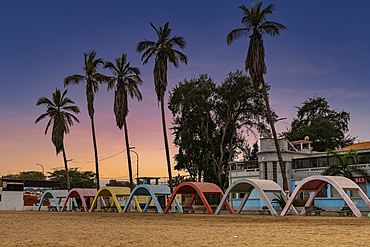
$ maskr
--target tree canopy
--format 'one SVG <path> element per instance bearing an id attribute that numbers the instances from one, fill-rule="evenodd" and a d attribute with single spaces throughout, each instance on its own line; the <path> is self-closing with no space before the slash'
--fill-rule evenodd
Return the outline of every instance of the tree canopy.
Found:
<path id="1" fill-rule="evenodd" d="M 45 180 L 45 177 L 42 172 L 36 171 L 23 171 L 18 174 L 14 174 L 6 176 L 4 177 L 6 178 L 13 179 L 30 180 Z"/>
<path id="2" fill-rule="evenodd" d="M 69 176 L 71 189 L 74 188 L 96 188 L 95 175 L 95 173 L 91 171 L 80 171 L 79 168 L 69 168 Z M 61 182 L 62 188 L 63 189 L 67 189 L 66 178 L 66 173 L 64 169 L 62 168 L 53 168 L 55 169 L 51 172 L 47 172 L 49 173 L 49 180 L 54 181 Z"/>
<path id="3" fill-rule="evenodd" d="M 175 169 L 188 171 L 191 179 L 199 181 L 203 173 L 203 181 L 214 182 L 223 188 L 227 183 L 229 166 L 227 161 L 230 161 L 239 154 L 245 145 L 245 133 L 250 134 L 255 134 L 258 132 L 267 132 L 266 120 L 267 116 L 265 105 L 263 103 L 263 95 L 261 90 L 255 91 L 248 77 L 239 71 L 229 73 L 227 78 L 223 81 L 221 85 L 217 85 L 208 75 L 200 75 L 199 78 L 193 78 L 189 81 L 185 79 L 174 88 L 170 96 L 169 107 L 173 115 L 173 127 L 175 138 L 174 143 L 179 149 L 179 153 L 174 156 L 177 163 Z"/>
<path id="4" fill-rule="evenodd" d="M 302 103 L 301 107 L 296 106 L 297 110 L 297 116 L 293 120 L 290 127 L 283 135 L 293 140 L 303 140 L 305 136 L 308 136 L 313 145 L 314 150 L 319 151 L 324 151 L 327 149 L 338 149 L 353 144 L 355 137 L 351 137 L 350 135 L 346 134 L 349 130 L 348 126 L 350 121 L 350 113 L 343 111 L 336 110 L 331 109 L 325 98 L 317 96 L 313 96 Z"/>

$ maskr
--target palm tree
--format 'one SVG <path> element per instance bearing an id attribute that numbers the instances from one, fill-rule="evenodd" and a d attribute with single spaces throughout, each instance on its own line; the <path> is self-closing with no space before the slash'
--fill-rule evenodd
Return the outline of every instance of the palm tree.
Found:
<path id="1" fill-rule="evenodd" d="M 355 155 L 357 155 L 357 150 L 353 149 L 348 150 L 344 155 L 340 155 L 337 151 L 329 149 L 326 150 L 327 156 L 331 155 L 337 159 L 337 163 L 329 165 L 322 173 L 322 175 L 335 176 L 343 176 L 352 180 L 353 180 L 354 176 L 354 174 L 363 175 L 365 179 L 368 183 L 370 181 L 368 172 L 364 169 L 361 168 L 357 166 L 357 161 L 356 163 Z"/>
<path id="2" fill-rule="evenodd" d="M 142 85 L 142 80 L 140 77 L 140 70 L 136 67 L 131 67 L 129 62 L 127 62 L 127 55 L 123 52 L 121 57 L 116 59 L 114 64 L 109 61 L 106 62 L 103 68 L 111 71 L 114 77 L 110 78 L 108 85 L 108 90 L 115 88 L 114 111 L 116 118 L 116 123 L 120 130 L 124 127 L 128 165 L 130 181 L 130 185 L 131 191 L 134 189 L 133 184 L 132 170 L 128 134 L 126 118 L 129 112 L 128 107 L 128 99 L 127 101 L 128 94 L 132 99 L 137 98 L 138 102 L 142 100 L 142 96 L 138 88 L 138 85 Z"/>
<path id="3" fill-rule="evenodd" d="M 150 24 L 156 32 L 158 37 L 158 41 L 150 41 L 146 40 L 138 42 L 137 47 L 137 52 L 144 52 L 141 58 L 145 66 L 151 57 L 155 57 L 155 63 L 153 72 L 154 78 L 155 89 L 157 96 L 158 103 L 161 105 L 162 121 L 164 139 L 166 154 L 169 178 L 169 182 L 171 191 L 171 194 L 173 190 L 171 168 L 168 141 L 165 121 L 164 100 L 167 84 L 167 66 L 168 62 L 173 64 L 178 69 L 180 61 L 187 64 L 187 56 L 172 48 L 177 45 L 180 49 L 184 49 L 186 45 L 185 39 L 181 36 L 175 36 L 171 38 L 170 37 L 172 29 L 169 28 L 169 21 L 162 28 L 160 25 L 158 30 L 150 21 Z"/>
<path id="4" fill-rule="evenodd" d="M 41 120 L 47 117 L 49 118 L 45 131 L 45 136 L 51 124 L 53 126 L 52 135 L 52 141 L 56 149 L 57 156 L 62 150 L 65 167 L 67 184 L 68 191 L 70 189 L 69 173 L 66 156 L 64 144 L 64 134 L 69 134 L 69 126 L 73 126 L 73 120 L 79 123 L 79 121 L 71 112 L 78 114 L 80 111 L 79 106 L 69 104 L 76 104 L 71 99 L 65 96 L 69 90 L 65 90 L 62 95 L 60 90 L 56 89 L 55 93 L 52 93 L 52 100 L 47 99 L 49 98 L 43 97 L 39 98 L 36 105 L 45 105 L 47 108 L 46 112 L 38 117 L 35 121 L 36 124 Z"/>
<path id="5" fill-rule="evenodd" d="M 251 5 L 249 9 L 242 5 L 238 8 L 242 9 L 244 15 L 241 22 L 246 26 L 243 28 L 235 29 L 230 32 L 227 37 L 227 42 L 230 46 L 232 42 L 240 38 L 246 37 L 250 38 L 249 46 L 247 56 L 245 63 L 245 69 L 248 74 L 248 71 L 255 89 L 260 91 L 260 86 L 262 85 L 268 116 L 268 120 L 271 126 L 271 130 L 273 135 L 279 163 L 282 174 L 283 182 L 283 188 L 286 192 L 288 188 L 285 163 L 284 163 L 282 158 L 274 124 L 269 103 L 269 100 L 264 79 L 264 74 L 266 74 L 266 67 L 264 59 L 265 57 L 265 51 L 263 43 L 262 35 L 266 34 L 272 36 L 272 37 L 279 36 L 281 30 L 288 30 L 284 25 L 271 21 L 266 21 L 267 15 L 276 11 L 275 5 L 271 4 L 266 8 L 261 10 L 262 2 L 256 2 Z"/>
<path id="6" fill-rule="evenodd" d="M 96 174 L 97 190 L 100 186 L 99 181 L 99 176 L 98 155 L 95 132 L 94 121 L 94 99 L 95 95 L 98 90 L 98 83 L 104 83 L 108 82 L 108 77 L 101 74 L 97 73 L 97 69 L 100 64 L 105 64 L 102 58 L 95 59 L 97 51 L 92 50 L 88 53 L 84 53 L 84 67 L 85 75 L 76 75 L 68 76 L 64 81 L 64 85 L 65 87 L 71 84 L 78 84 L 85 81 L 86 83 L 86 89 L 87 103 L 88 113 L 90 117 L 93 139 L 94 150 L 95 158 Z"/>

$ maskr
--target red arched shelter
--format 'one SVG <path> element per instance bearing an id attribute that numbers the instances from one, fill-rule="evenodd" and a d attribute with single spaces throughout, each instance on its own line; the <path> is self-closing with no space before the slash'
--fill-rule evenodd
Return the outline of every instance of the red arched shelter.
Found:
<path id="1" fill-rule="evenodd" d="M 225 195 L 224 194 L 220 188 L 215 184 L 211 183 L 193 182 L 184 182 L 179 185 L 178 185 L 174 191 L 171 196 L 171 198 L 165 209 L 164 213 L 166 214 L 171 206 L 174 200 L 175 197 L 176 199 L 176 194 L 193 194 L 189 203 L 188 202 L 188 206 L 191 206 L 196 198 L 197 193 L 198 194 L 209 214 L 214 214 L 207 200 L 204 195 L 205 194 L 218 194 L 221 198 Z M 230 213 L 234 213 L 234 212 L 229 203 L 226 201 L 225 205 Z"/>

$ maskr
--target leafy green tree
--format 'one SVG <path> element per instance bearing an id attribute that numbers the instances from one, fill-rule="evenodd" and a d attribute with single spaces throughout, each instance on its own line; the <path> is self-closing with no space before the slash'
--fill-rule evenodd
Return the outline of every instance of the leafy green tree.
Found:
<path id="1" fill-rule="evenodd" d="M 39 98 L 36 105 L 45 105 L 47 108 L 46 112 L 38 117 L 35 122 L 36 124 L 40 121 L 45 118 L 49 118 L 45 131 L 45 136 L 51 124 L 52 126 L 52 141 L 56 149 L 57 156 L 62 150 L 64 162 L 65 168 L 66 180 L 68 191 L 70 188 L 68 169 L 67 161 L 64 144 L 64 134 L 69 134 L 69 126 L 73 126 L 73 121 L 79 122 L 79 120 L 72 114 L 70 112 L 78 114 L 80 111 L 79 107 L 72 104 L 76 104 L 69 98 L 64 96 L 67 94 L 68 90 L 65 90 L 62 95 L 60 90 L 56 89 L 55 93 L 52 93 L 52 100 L 47 99 L 49 98 L 43 97 Z"/>
<path id="2" fill-rule="evenodd" d="M 246 145 L 243 155 L 244 160 L 258 160 L 257 153 L 259 152 L 259 148 L 257 140 L 253 145 L 252 150 L 247 143 L 247 145 Z"/>
<path id="3" fill-rule="evenodd" d="M 116 117 L 116 123 L 120 130 L 124 127 L 128 164 L 130 183 L 130 187 L 132 191 L 134 188 L 131 163 L 130 150 L 127 125 L 126 118 L 129 112 L 128 107 L 128 101 L 127 99 L 129 95 L 132 99 L 137 98 L 138 102 L 142 100 L 142 95 L 138 88 L 138 85 L 142 85 L 142 80 L 140 77 L 140 70 L 136 67 L 131 67 L 129 62 L 127 62 L 127 56 L 124 52 L 121 57 L 116 59 L 114 64 L 111 62 L 105 62 L 104 69 L 109 69 L 114 76 L 110 78 L 108 85 L 108 91 L 115 88 L 114 109 L 114 113 Z"/>
<path id="4" fill-rule="evenodd" d="M 368 171 L 357 166 L 357 163 L 355 157 L 357 154 L 357 150 L 353 149 L 348 150 L 344 155 L 340 155 L 337 151 L 330 149 L 326 149 L 327 156 L 332 156 L 336 158 L 337 160 L 336 164 L 332 164 L 325 169 L 322 173 L 322 175 L 333 176 L 343 176 L 352 180 L 353 180 L 355 174 L 358 175 L 362 175 L 368 183 L 370 181 Z"/>
<path id="5" fill-rule="evenodd" d="M 216 84 L 211 78 L 206 75 L 200 75 L 199 78 L 193 78 L 189 81 L 185 80 L 174 87 L 170 95 L 169 104 L 169 108 L 173 115 L 173 127 L 175 138 L 174 143 L 179 149 L 178 154 L 174 155 L 177 162 L 175 170 L 184 170 L 189 173 L 191 179 L 201 181 L 201 176 L 203 171 L 205 181 L 210 181 L 206 178 L 210 173 L 205 171 L 209 169 L 209 165 L 208 152 L 210 149 L 206 136 L 200 125 L 201 122 L 207 122 L 209 130 L 214 128 L 214 123 L 206 119 L 210 114 L 212 106 L 212 99 L 215 92 Z"/>
<path id="6" fill-rule="evenodd" d="M 264 75 L 267 71 L 265 61 L 265 50 L 262 35 L 266 34 L 272 37 L 279 36 L 281 30 L 287 30 L 287 28 L 283 25 L 273 21 L 267 21 L 267 15 L 272 14 L 276 11 L 275 5 L 271 4 L 263 10 L 262 8 L 262 2 L 254 2 L 249 9 L 242 5 L 239 7 L 243 12 L 242 24 L 246 26 L 243 28 L 235 29 L 230 32 L 227 37 L 227 42 L 229 46 L 234 41 L 243 37 L 250 38 L 249 46 L 245 63 L 245 69 L 248 74 L 248 71 L 255 89 L 260 90 L 261 85 L 263 90 L 268 116 L 268 120 L 270 124 L 278 157 L 279 164 L 281 169 L 283 181 L 283 189 L 287 192 L 288 187 L 286 172 L 286 167 L 281 155 L 278 139 L 274 125 L 274 122 L 270 108 L 268 95 L 264 79 Z"/>
<path id="7" fill-rule="evenodd" d="M 189 81 L 185 80 L 175 87 L 170 96 L 169 108 L 173 114 L 173 119 L 175 139 L 174 144 L 179 147 L 179 154 L 175 156 L 178 165 L 174 168 L 187 170 L 190 174 L 192 179 L 195 179 L 196 170 L 198 170 L 198 180 L 202 170 L 204 173 L 204 180 L 207 181 L 208 179 L 223 188 L 227 187 L 227 182 L 229 167 L 228 162 L 240 153 L 245 141 L 244 132 L 255 134 L 256 131 L 261 132 L 267 132 L 266 119 L 266 109 L 263 103 L 263 95 L 261 91 L 255 91 L 250 83 L 249 78 L 240 71 L 231 72 L 221 85 L 217 86 L 212 79 L 206 75 L 202 75 L 198 78 L 194 78 Z"/>
<path id="8" fill-rule="evenodd" d="M 93 50 L 88 53 L 84 53 L 84 67 L 85 75 L 76 75 L 68 76 L 64 81 L 64 86 L 68 86 L 72 84 L 74 85 L 79 84 L 86 81 L 86 92 L 88 113 L 90 118 L 93 140 L 95 160 L 96 172 L 97 189 L 99 189 L 100 185 L 99 179 L 99 175 L 98 154 L 94 123 L 94 101 L 95 95 L 98 90 L 98 83 L 107 83 L 109 80 L 109 78 L 97 72 L 97 68 L 98 68 L 100 64 L 104 64 L 103 58 L 95 58 L 97 53 L 97 52 Z"/>
<path id="9" fill-rule="evenodd" d="M 5 178 L 13 179 L 28 180 L 45 180 L 45 177 L 43 173 L 38 171 L 23 171 L 18 174 L 14 174 L 9 176 L 5 176 Z"/>
<path id="10" fill-rule="evenodd" d="M 95 178 L 96 174 L 94 172 L 90 171 L 80 171 L 79 168 L 70 168 L 69 171 L 69 176 L 71 189 L 74 188 L 95 188 L 96 186 Z M 53 172 L 49 172 L 49 177 L 48 175 L 49 180 L 54 181 L 61 182 L 62 188 L 62 189 L 66 189 L 67 187 L 65 180 L 66 182 L 66 174 L 63 170 L 63 169 L 54 168 Z"/>
<path id="11" fill-rule="evenodd" d="M 153 72 L 154 78 L 155 90 L 157 95 L 157 99 L 161 107 L 163 132 L 166 155 L 170 185 L 171 193 L 173 190 L 170 157 L 167 134 L 167 130 L 165 122 L 164 99 L 167 86 L 167 77 L 168 63 L 172 63 L 178 69 L 180 62 L 187 64 L 187 57 L 179 51 L 174 49 L 174 46 L 178 46 L 180 49 L 184 49 L 186 45 L 185 39 L 181 36 L 170 37 L 172 31 L 169 27 L 169 21 L 163 27 L 161 26 L 157 29 L 151 22 L 150 24 L 156 32 L 158 37 L 158 41 L 150 41 L 146 40 L 138 42 L 137 47 L 137 52 L 143 52 L 141 59 L 144 65 L 148 63 L 148 60 L 152 57 L 156 58 Z"/>
<path id="12" fill-rule="evenodd" d="M 172 183 L 174 187 L 176 187 L 180 184 L 184 182 L 195 182 L 195 180 L 194 179 L 190 177 L 182 176 L 178 174 L 178 176 L 174 177 L 173 176 L 173 180 Z M 169 180 L 168 183 L 169 185 Z"/>
<path id="13" fill-rule="evenodd" d="M 313 141 L 313 146 L 316 151 L 325 151 L 327 148 L 332 149 L 339 149 L 353 144 L 355 138 L 345 134 L 349 131 L 350 113 L 344 111 L 332 110 L 325 98 L 315 96 L 304 101 L 302 107 L 295 107 L 298 109 L 296 118 L 294 118 L 289 129 L 283 134 L 293 140 L 303 140 L 305 136 L 309 136 L 310 140 Z"/>
<path id="14" fill-rule="evenodd" d="M 117 182 L 116 180 L 110 180 L 109 183 L 106 184 L 106 186 L 122 187 L 131 187 L 131 184 L 126 182 L 127 183 L 122 184 L 124 183 Z"/>

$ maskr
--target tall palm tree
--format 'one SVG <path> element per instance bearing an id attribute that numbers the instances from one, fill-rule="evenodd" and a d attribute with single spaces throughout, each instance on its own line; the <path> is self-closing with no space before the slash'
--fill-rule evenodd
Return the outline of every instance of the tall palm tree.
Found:
<path id="1" fill-rule="evenodd" d="M 269 103 L 269 100 L 264 79 L 264 74 L 266 74 L 265 55 L 265 51 L 263 43 L 262 35 L 266 34 L 272 36 L 272 37 L 279 36 L 281 30 L 288 30 L 285 26 L 276 22 L 266 20 L 268 14 L 273 14 L 276 10 L 275 5 L 271 4 L 266 8 L 261 10 L 262 2 L 256 2 L 251 5 L 249 9 L 242 5 L 239 7 L 243 12 L 244 15 L 241 22 L 245 25 L 245 27 L 232 30 L 227 37 L 227 42 L 230 46 L 232 42 L 238 39 L 245 37 L 250 38 L 249 46 L 247 56 L 245 63 L 245 69 L 248 74 L 248 71 L 255 89 L 259 91 L 262 84 L 263 92 L 268 114 L 268 120 L 270 124 L 277 152 L 278 158 L 283 180 L 283 188 L 286 192 L 288 188 L 285 163 L 284 163 L 282 158 L 278 140 L 276 133 Z"/>
<path id="2" fill-rule="evenodd" d="M 100 187 L 99 178 L 98 153 L 97 148 L 95 131 L 94 122 L 94 99 L 95 95 L 98 90 L 98 83 L 108 83 L 108 77 L 97 72 L 97 69 L 100 64 L 105 64 L 102 58 L 96 58 L 96 51 L 93 50 L 88 53 L 84 53 L 84 67 L 85 75 L 76 75 L 68 76 L 64 81 L 64 85 L 65 87 L 71 84 L 78 84 L 85 81 L 86 83 L 86 89 L 87 103 L 88 113 L 90 117 L 93 139 L 94 150 L 96 170 L 96 175 L 97 189 L 101 188 Z"/>
<path id="3" fill-rule="evenodd" d="M 172 194 L 173 188 L 169 149 L 167 135 L 165 120 L 164 101 L 164 97 L 167 85 L 167 76 L 168 62 L 173 64 L 178 69 L 180 61 L 187 64 L 187 56 L 172 48 L 177 45 L 180 49 L 184 49 L 186 45 L 185 39 L 181 36 L 176 35 L 170 39 L 172 29 L 169 28 L 169 21 L 163 27 L 161 26 L 157 29 L 150 21 L 150 24 L 156 32 L 158 37 L 158 41 L 150 41 L 146 40 L 138 42 L 137 47 L 137 52 L 144 52 L 141 58 L 145 66 L 151 57 L 155 57 L 155 63 L 153 72 L 154 78 L 155 89 L 157 96 L 158 103 L 160 103 L 162 116 L 162 123 L 164 139 L 166 154 L 170 187 Z"/>
<path id="4" fill-rule="evenodd" d="M 62 150 L 65 167 L 67 184 L 68 191 L 70 189 L 69 173 L 66 156 L 64 144 L 64 134 L 69 134 L 69 126 L 73 126 L 73 120 L 79 123 L 79 120 L 72 114 L 70 112 L 78 114 L 80 111 L 79 107 L 71 104 L 76 104 L 71 99 L 65 96 L 69 90 L 65 90 L 62 95 L 60 90 L 56 88 L 56 92 L 52 93 L 52 98 L 50 101 L 48 98 L 44 97 L 39 98 L 36 105 L 45 105 L 47 108 L 46 112 L 38 117 L 35 121 L 36 124 L 41 120 L 48 117 L 49 119 L 45 131 L 45 136 L 51 124 L 53 126 L 52 135 L 52 141 L 56 149 L 57 156 Z"/>
<path id="5" fill-rule="evenodd" d="M 124 127 L 128 165 L 130 181 L 130 185 L 131 191 L 134 189 L 133 184 L 132 170 L 128 134 L 126 118 L 129 112 L 128 107 L 128 99 L 127 101 L 128 94 L 132 99 L 137 98 L 138 102 L 142 100 L 142 95 L 138 88 L 138 85 L 142 85 L 142 80 L 140 77 L 140 70 L 136 67 L 131 67 L 129 62 L 127 62 L 127 56 L 124 52 L 121 57 L 115 60 L 115 64 L 109 61 L 105 62 L 104 69 L 109 69 L 114 76 L 110 78 L 107 89 L 110 90 L 115 88 L 114 109 L 114 113 L 116 117 L 116 123 L 120 130 Z"/>
<path id="6" fill-rule="evenodd" d="M 327 167 L 322 173 L 322 175 L 337 176 L 343 176 L 352 180 L 353 180 L 354 176 L 354 174 L 363 175 L 365 179 L 368 183 L 370 181 L 368 172 L 364 169 L 361 168 L 357 166 L 357 161 L 356 163 L 355 155 L 357 155 L 357 150 L 353 149 L 348 150 L 344 155 L 340 155 L 337 151 L 329 149 L 326 150 L 327 156 L 332 156 L 336 158 L 337 162 Z"/>

